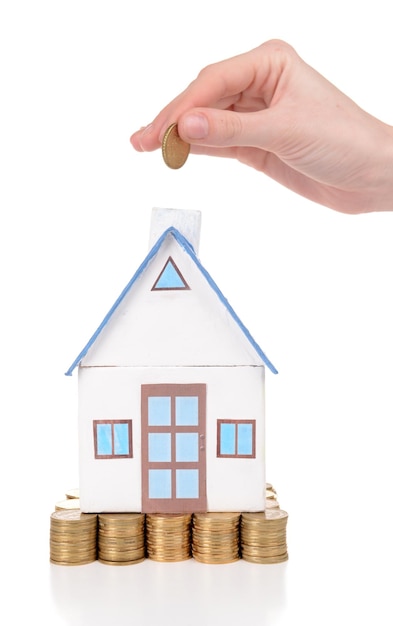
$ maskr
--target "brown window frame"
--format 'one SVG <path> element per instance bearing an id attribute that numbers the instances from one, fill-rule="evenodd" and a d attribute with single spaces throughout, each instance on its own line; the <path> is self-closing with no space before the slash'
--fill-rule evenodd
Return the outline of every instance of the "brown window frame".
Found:
<path id="1" fill-rule="evenodd" d="M 119 420 L 93 420 L 94 440 L 94 451 L 95 459 L 114 459 L 129 458 L 133 458 L 132 435 L 132 420 L 123 419 L 125 420 Z M 106 455 L 98 454 L 97 449 L 97 425 L 103 425 L 101 424 L 111 425 L 112 439 L 112 451 L 113 451 L 111 455 Z M 129 454 L 114 454 L 114 424 L 128 424 L 128 434 Z"/>
<path id="2" fill-rule="evenodd" d="M 232 459 L 239 458 L 245 458 L 247 459 L 256 458 L 256 419 L 217 419 L 217 458 L 228 458 Z M 220 435 L 221 429 L 221 424 L 235 424 L 236 427 L 235 432 L 235 454 L 223 454 L 220 452 L 221 446 L 221 439 Z M 238 425 L 242 424 L 252 424 L 252 450 L 251 454 L 237 454 L 238 442 Z"/>

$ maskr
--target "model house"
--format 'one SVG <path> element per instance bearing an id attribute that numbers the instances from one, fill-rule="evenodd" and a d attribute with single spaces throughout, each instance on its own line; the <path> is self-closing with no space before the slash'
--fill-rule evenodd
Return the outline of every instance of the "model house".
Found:
<path id="1" fill-rule="evenodd" d="M 99 326 L 65 374 L 78 370 L 79 470 L 80 505 L 83 512 L 151 512 L 260 511 L 265 508 L 265 480 L 264 403 L 265 369 L 276 370 L 240 319 L 198 258 L 200 212 L 153 209 L 148 254 Z"/>

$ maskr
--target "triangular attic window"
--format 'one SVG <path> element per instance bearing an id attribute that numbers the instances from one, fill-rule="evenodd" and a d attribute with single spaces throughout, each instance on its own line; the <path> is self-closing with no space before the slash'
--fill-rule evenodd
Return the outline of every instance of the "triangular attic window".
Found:
<path id="1" fill-rule="evenodd" d="M 189 287 L 175 263 L 171 257 L 169 257 L 164 267 L 153 286 L 151 290 L 188 290 Z"/>

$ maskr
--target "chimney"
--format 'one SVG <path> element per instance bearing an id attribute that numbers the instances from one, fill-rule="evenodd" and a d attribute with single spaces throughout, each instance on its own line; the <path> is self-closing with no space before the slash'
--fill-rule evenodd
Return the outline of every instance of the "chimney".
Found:
<path id="1" fill-rule="evenodd" d="M 165 208 L 153 208 L 151 216 L 150 230 L 149 251 L 166 229 L 172 227 L 176 228 L 188 241 L 193 247 L 196 255 L 198 256 L 201 222 L 201 212 L 196 210 L 185 210 Z"/>

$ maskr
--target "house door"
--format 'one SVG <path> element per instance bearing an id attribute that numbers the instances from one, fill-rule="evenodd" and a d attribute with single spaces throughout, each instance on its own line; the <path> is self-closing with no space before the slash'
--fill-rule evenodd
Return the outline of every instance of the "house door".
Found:
<path id="1" fill-rule="evenodd" d="M 205 433 L 206 411 L 206 384 L 155 384 L 141 386 L 142 452 L 142 512 L 147 513 L 189 513 L 206 511 L 206 466 Z"/>

